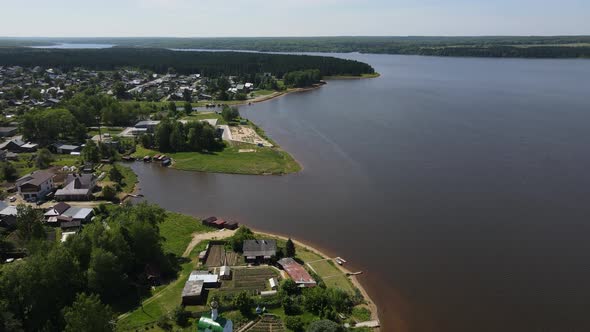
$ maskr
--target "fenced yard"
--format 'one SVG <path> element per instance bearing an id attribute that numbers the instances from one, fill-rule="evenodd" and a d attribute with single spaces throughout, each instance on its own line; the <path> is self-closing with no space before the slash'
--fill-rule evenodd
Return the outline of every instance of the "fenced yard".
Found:
<path id="1" fill-rule="evenodd" d="M 236 268 L 232 269 L 232 280 L 226 280 L 222 281 L 222 284 L 218 291 L 223 294 L 236 294 L 245 291 L 256 293 L 269 289 L 268 279 L 279 275 L 278 271 L 270 267 L 251 267 L 249 268 Z"/>
<path id="2" fill-rule="evenodd" d="M 335 264 L 332 260 L 318 260 L 306 264 L 312 269 L 312 270 L 322 278 L 327 287 L 339 288 L 350 293 L 350 294 L 354 294 L 354 289 L 351 282 L 348 278 Z"/>
<path id="3" fill-rule="evenodd" d="M 206 260 L 205 265 L 208 267 L 217 267 L 225 265 L 234 266 L 239 264 L 243 261 L 241 255 L 237 253 L 230 250 L 225 250 L 225 246 L 220 244 L 210 245 L 209 253 Z"/>

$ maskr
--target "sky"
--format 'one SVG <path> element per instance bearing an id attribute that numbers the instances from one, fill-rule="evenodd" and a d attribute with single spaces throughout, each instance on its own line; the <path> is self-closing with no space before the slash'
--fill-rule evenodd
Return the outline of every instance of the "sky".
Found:
<path id="1" fill-rule="evenodd" d="M 88 37 L 147 36 L 178 37 L 278 36 L 402 36 L 408 35 L 447 36 L 510 35 L 590 35 L 590 0 L 357 0 L 82 0 L 0 0 L 0 37 Z"/>

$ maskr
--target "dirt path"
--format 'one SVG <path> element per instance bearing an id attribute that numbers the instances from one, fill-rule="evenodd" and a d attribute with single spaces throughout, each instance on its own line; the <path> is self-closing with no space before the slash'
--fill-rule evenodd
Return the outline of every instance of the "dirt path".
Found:
<path id="1" fill-rule="evenodd" d="M 206 233 L 199 233 L 193 234 L 193 238 L 182 255 L 182 257 L 188 257 L 192 251 L 201 241 L 208 240 L 223 239 L 232 236 L 235 232 L 235 230 L 231 230 L 223 229 L 224 230 L 210 232 Z"/>

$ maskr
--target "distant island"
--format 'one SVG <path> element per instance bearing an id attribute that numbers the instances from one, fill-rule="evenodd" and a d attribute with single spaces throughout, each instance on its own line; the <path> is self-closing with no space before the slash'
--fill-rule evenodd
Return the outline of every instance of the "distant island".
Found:
<path id="1" fill-rule="evenodd" d="M 590 36 L 488 36 L 432 37 L 413 36 L 401 37 L 389 36 L 368 37 L 271 37 L 217 38 L 154 38 L 150 37 L 140 38 L 0 38 L 0 47 L 56 45 L 62 43 L 87 43 L 115 45 L 119 47 L 150 47 L 180 49 L 243 50 L 265 52 L 311 52 L 344 53 L 357 52 L 361 53 L 445 56 L 492 57 L 541 58 L 590 58 Z"/>

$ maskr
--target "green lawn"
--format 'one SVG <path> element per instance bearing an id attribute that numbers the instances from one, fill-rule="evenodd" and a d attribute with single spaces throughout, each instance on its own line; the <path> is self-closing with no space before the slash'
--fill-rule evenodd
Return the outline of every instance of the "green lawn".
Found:
<path id="1" fill-rule="evenodd" d="M 104 135 L 104 134 L 108 133 L 112 136 L 115 136 L 120 134 L 123 130 L 122 128 L 112 127 L 103 127 L 100 132 Z M 91 137 L 98 135 L 99 131 L 97 130 L 89 130 L 87 134 Z"/>
<path id="2" fill-rule="evenodd" d="M 122 185 L 122 191 L 125 193 L 132 193 L 138 181 L 137 175 L 133 171 L 130 167 L 119 164 L 117 164 L 117 167 L 123 176 Z M 110 165 L 105 165 L 99 170 L 107 173 L 103 181 L 110 182 L 111 180 L 109 176 L 109 171 L 114 166 Z"/>
<path id="3" fill-rule="evenodd" d="M 294 173 L 301 170 L 300 165 L 286 152 L 280 149 L 276 148 L 259 147 L 254 145 L 242 143 L 233 143 L 220 152 L 210 153 L 186 152 L 165 154 L 174 160 L 172 167 L 180 170 L 206 172 L 256 175 L 267 174 L 271 174 L 276 175 Z M 134 157 L 153 156 L 160 153 L 156 151 L 138 147 Z M 254 150 L 254 152 L 239 152 L 240 149 L 247 149 Z"/>
<path id="4" fill-rule="evenodd" d="M 14 165 L 17 170 L 19 177 L 27 174 L 38 169 L 35 164 L 35 160 L 34 159 L 35 153 L 20 153 L 18 160 L 14 161 L 9 161 Z M 66 154 L 53 154 L 53 162 L 50 164 L 53 166 L 79 166 L 80 162 L 80 157 Z"/>
<path id="5" fill-rule="evenodd" d="M 200 220 L 191 216 L 170 212 L 168 212 L 166 220 L 160 224 L 160 234 L 165 238 L 164 247 L 165 251 L 173 253 L 178 256 L 182 255 L 192 238 L 192 234 L 196 232 L 201 233 L 214 230 L 212 228 L 202 225 Z"/>
<path id="6" fill-rule="evenodd" d="M 191 120 L 195 121 L 207 119 L 216 119 L 218 120 L 217 124 L 227 124 L 227 123 L 220 114 L 218 114 L 212 111 L 213 112 L 195 112 L 191 113 L 191 115 L 183 117 L 182 119 L 185 120 Z"/>
<path id="7" fill-rule="evenodd" d="M 310 264 L 318 275 L 322 278 L 327 287 L 334 288 L 338 288 L 346 291 L 351 294 L 354 294 L 354 289 L 352 284 L 348 278 L 335 264 L 332 260 L 324 260 L 320 261 L 317 261 Z"/>

